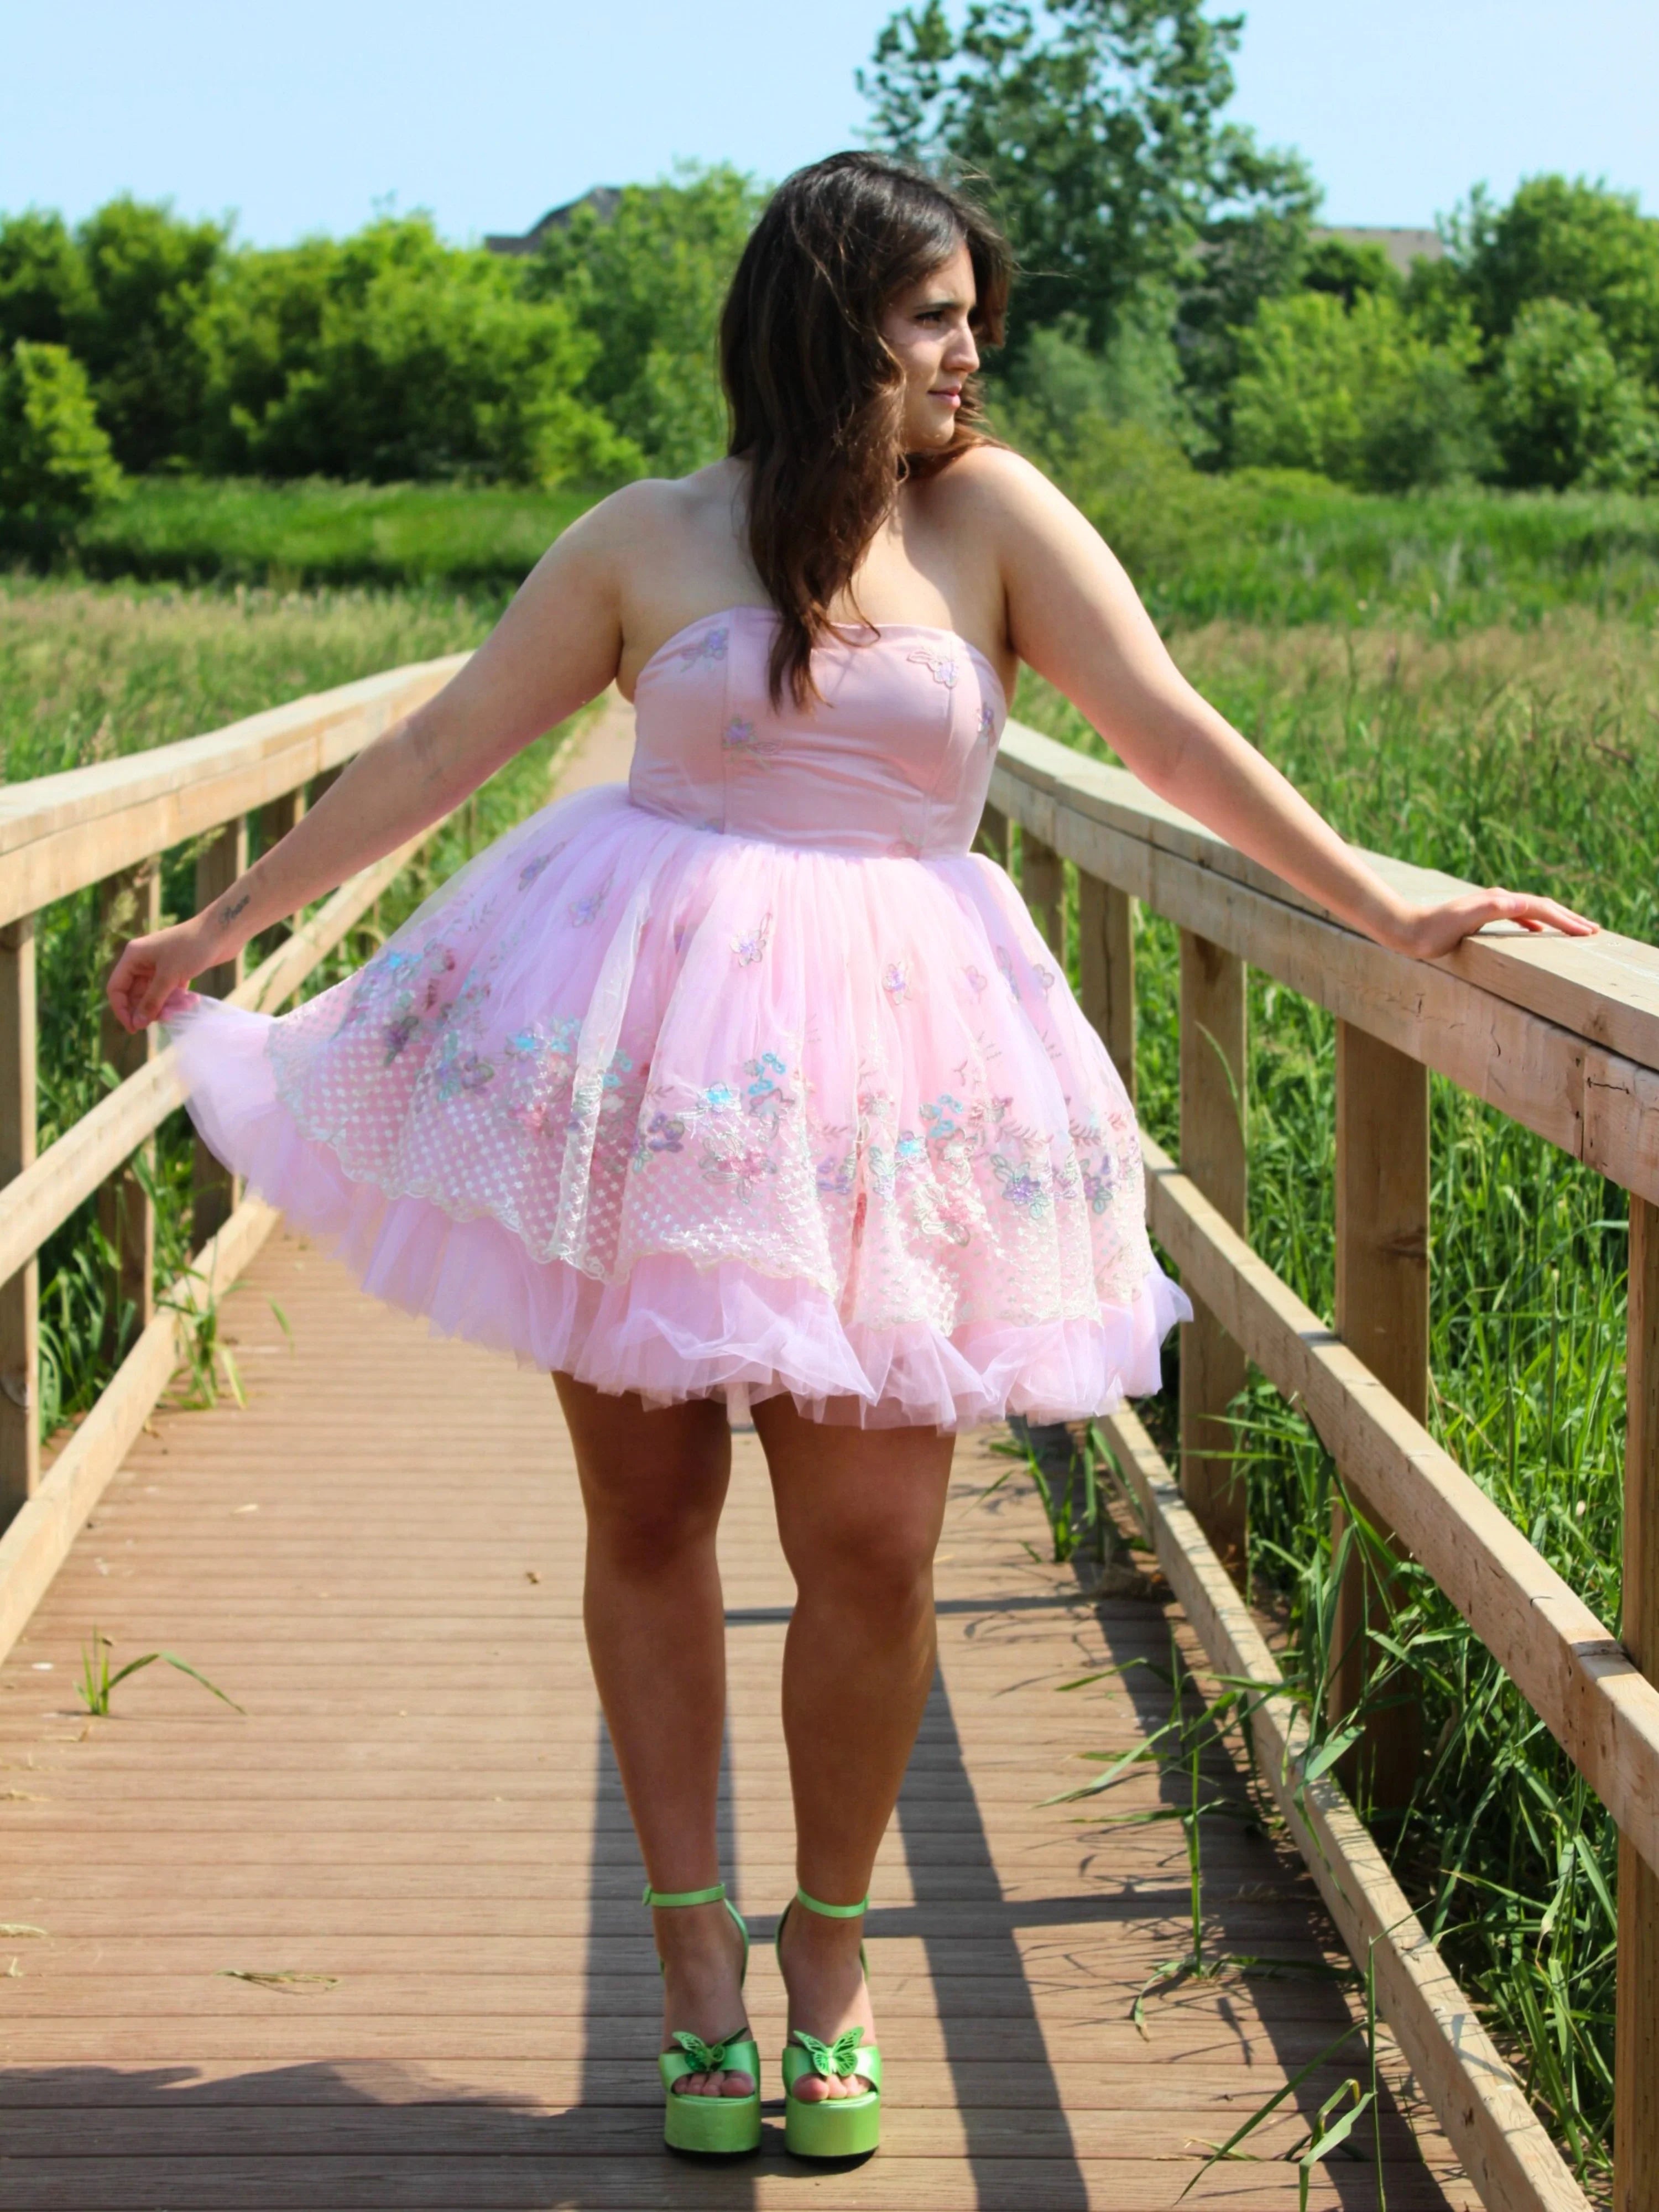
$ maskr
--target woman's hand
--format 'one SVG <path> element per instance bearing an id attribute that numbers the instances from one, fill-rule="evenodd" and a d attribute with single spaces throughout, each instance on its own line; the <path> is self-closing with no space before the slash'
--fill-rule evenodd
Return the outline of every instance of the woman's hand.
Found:
<path id="1" fill-rule="evenodd" d="M 108 1002 L 117 1018 L 130 1033 L 140 1031 L 158 1018 L 171 994 L 187 987 L 192 976 L 216 963 L 211 948 L 206 945 L 199 917 L 130 940 L 115 963 L 106 987 Z"/>
<path id="2" fill-rule="evenodd" d="M 1436 905 L 1405 908 L 1397 933 L 1391 931 L 1382 939 L 1394 949 L 1420 959 L 1432 959 L 1449 952 L 1489 922 L 1501 920 L 1516 924 L 1526 933 L 1536 934 L 1550 929 L 1569 938 L 1597 933 L 1599 925 L 1547 897 L 1495 889 L 1473 890 Z"/>

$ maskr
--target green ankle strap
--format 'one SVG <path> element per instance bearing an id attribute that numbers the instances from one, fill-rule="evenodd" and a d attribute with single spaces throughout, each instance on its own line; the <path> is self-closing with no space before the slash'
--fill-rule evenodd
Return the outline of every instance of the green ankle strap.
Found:
<path id="1" fill-rule="evenodd" d="M 868 1896 L 853 1905 L 840 1905 L 827 1904 L 812 1897 L 798 1886 L 795 1894 L 796 1899 L 809 1910 L 821 1916 L 836 1919 L 857 1917 L 866 1911 L 869 1901 Z"/>
<path id="2" fill-rule="evenodd" d="M 723 1882 L 696 1891 L 671 1893 L 654 1891 L 648 1881 L 645 1885 L 641 1901 L 643 1905 L 665 1908 L 687 1907 L 726 1900 L 726 1889 Z"/>

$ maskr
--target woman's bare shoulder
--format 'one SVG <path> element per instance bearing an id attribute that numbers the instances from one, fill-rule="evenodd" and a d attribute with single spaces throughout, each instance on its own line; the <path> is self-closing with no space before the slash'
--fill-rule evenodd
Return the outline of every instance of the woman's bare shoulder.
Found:
<path id="1" fill-rule="evenodd" d="M 564 538 L 588 551 L 635 552 L 704 525 L 711 513 L 731 503 L 730 464 L 723 461 L 681 478 L 642 478 L 626 483 L 596 502 L 563 532 Z"/>
<path id="2" fill-rule="evenodd" d="M 1012 523 L 1027 524 L 1045 511 L 1068 504 L 1042 471 L 1012 448 L 988 441 L 970 447 L 931 481 L 927 489 L 939 513 L 955 527 L 996 528 Z"/>

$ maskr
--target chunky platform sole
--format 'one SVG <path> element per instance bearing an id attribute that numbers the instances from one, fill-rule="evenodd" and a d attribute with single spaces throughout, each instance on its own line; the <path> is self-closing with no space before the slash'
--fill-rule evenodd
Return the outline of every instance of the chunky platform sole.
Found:
<path id="1" fill-rule="evenodd" d="M 881 2099 L 873 2090 L 856 2098 L 804 2102 L 792 2093 L 787 2098 L 785 2138 L 787 2150 L 794 2156 L 809 2160 L 836 2160 L 866 2155 L 878 2148 L 881 2132 Z"/>
<path id="2" fill-rule="evenodd" d="M 664 2140 L 667 2148 L 680 2152 L 711 2156 L 739 2156 L 757 2151 L 762 2139 L 762 2114 L 758 2093 L 746 2098 L 717 2098 L 670 2093 L 665 2099 Z"/>

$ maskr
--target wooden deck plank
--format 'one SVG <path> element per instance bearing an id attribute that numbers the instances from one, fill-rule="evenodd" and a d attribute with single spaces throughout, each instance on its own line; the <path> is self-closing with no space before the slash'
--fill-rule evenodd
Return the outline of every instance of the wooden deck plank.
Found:
<path id="1" fill-rule="evenodd" d="M 1089 1775 L 1078 1753 L 1127 1747 L 1164 1714 L 1137 1674 L 1069 1697 L 1057 1688 L 1091 1666 L 1166 1656 L 1170 1626 L 1155 1602 L 1083 1603 L 1073 1577 L 1028 1556 L 1042 1523 L 1029 1495 L 981 1492 L 1003 1463 L 967 1441 L 939 1565 L 941 1674 L 876 1879 L 871 1963 L 894 2097 L 884 2152 L 857 2172 L 805 2173 L 784 2159 L 775 2102 L 758 2162 L 713 2175 L 662 2156 L 651 2059 L 657 1990 L 635 1850 L 586 1674 L 580 1625 L 580 1522 L 568 1446 L 550 1384 L 369 1304 L 302 1240 L 279 1234 L 223 1307 L 249 1385 L 249 1406 L 158 1415 L 0 1674 L 0 1917 L 48 1932 L 0 1938 L 0 2208 L 167 2207 L 185 2212 L 543 2206 L 770 2208 L 1171 2207 L 1212 2143 L 1340 2033 L 1350 2001 L 1317 1971 L 1333 1955 L 1306 1877 L 1263 1839 L 1224 1830 L 1206 1842 L 1206 1942 L 1297 1961 L 1311 1971 L 1274 1981 L 1227 1975 L 1149 2000 L 1144 2035 L 1130 2017 L 1136 1990 L 1186 1937 L 1186 1855 L 1178 1826 L 1110 1832 L 1040 1799 Z M 776 1709 L 776 1668 L 791 1596 L 755 1438 L 741 1435 L 723 1545 L 732 1668 L 725 1853 L 736 1893 L 763 1936 L 790 1888 L 792 1852 Z M 1297 2202 L 1289 2148 L 1359 2055 L 1358 2043 L 1314 2071 L 1261 2136 L 1263 2163 L 1216 2169 L 1187 2201 L 1266 2211 Z M 1476 2202 L 1395 2067 L 1382 2134 L 1389 2205 L 1441 2212 Z M 249 1709 L 241 1718 L 160 1666 L 120 1686 L 113 1719 L 88 1724 L 73 1694 L 82 1645 L 96 1625 L 125 1656 L 175 1650 Z M 782 1996 L 769 1952 L 757 1943 L 751 2011 L 773 2079 Z M 1370 2167 L 1351 2162 L 1315 2179 L 1314 2206 L 1372 2204 Z M 335 1978 L 275 1988 L 226 1978 L 227 1967 Z M 1122 1807 L 1155 1802 L 1148 1777 L 1128 1784 Z"/>

